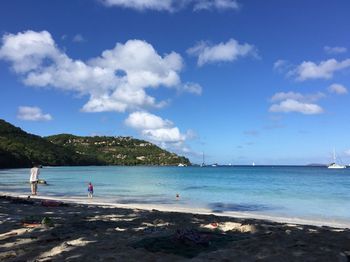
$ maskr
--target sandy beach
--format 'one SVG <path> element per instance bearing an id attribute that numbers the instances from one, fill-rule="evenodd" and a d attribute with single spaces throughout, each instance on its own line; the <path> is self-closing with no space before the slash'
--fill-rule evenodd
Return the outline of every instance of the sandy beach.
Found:
<path id="1" fill-rule="evenodd" d="M 269 220 L 230 217 L 182 212 L 161 211 L 156 209 L 124 208 L 106 205 L 88 203 L 46 200 L 39 197 L 27 199 L 23 197 L 1 195 L 0 200 L 0 261 L 187 261 L 309 261 L 349 261 L 350 255 L 350 230 L 346 228 L 338 228 L 332 227 L 273 222 Z"/>

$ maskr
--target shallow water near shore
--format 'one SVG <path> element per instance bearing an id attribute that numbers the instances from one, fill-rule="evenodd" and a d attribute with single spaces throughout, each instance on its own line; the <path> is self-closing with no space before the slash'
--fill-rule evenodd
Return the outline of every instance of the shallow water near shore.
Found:
<path id="1" fill-rule="evenodd" d="M 40 196 L 79 197 L 87 197 L 87 183 L 92 181 L 95 191 L 94 198 L 104 202 L 119 204 L 163 206 L 170 206 L 196 209 L 201 208 L 217 213 L 236 212 L 254 215 L 263 215 L 333 222 L 341 222 L 350 223 L 350 169 L 336 170 L 330 170 L 324 167 L 257 166 L 253 167 L 242 166 L 222 167 L 114 167 L 44 167 L 39 178 L 47 180 L 48 185 L 39 185 L 39 192 Z M 0 191 L 20 194 L 29 193 L 29 169 L 9 169 L 0 171 Z M 177 193 L 181 195 L 178 200 L 174 197 Z"/>

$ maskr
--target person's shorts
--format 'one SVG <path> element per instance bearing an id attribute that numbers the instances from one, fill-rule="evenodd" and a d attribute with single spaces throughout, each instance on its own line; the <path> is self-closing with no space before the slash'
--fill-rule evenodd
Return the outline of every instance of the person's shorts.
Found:
<path id="1" fill-rule="evenodd" d="M 30 181 L 30 184 L 38 184 L 38 181 Z"/>

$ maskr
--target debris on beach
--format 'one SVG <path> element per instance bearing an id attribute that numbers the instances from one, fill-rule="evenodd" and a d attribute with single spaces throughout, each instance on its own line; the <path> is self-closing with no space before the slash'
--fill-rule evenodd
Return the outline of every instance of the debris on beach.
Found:
<path id="1" fill-rule="evenodd" d="M 21 220 L 21 222 L 24 227 L 31 228 L 39 227 L 43 226 L 48 227 L 53 227 L 54 225 L 52 219 L 46 216 L 45 217 L 37 216 L 27 216 Z"/>
<path id="2" fill-rule="evenodd" d="M 49 207 L 54 207 L 67 206 L 69 205 L 62 202 L 53 200 L 42 200 L 41 203 L 42 206 Z"/>
<path id="3" fill-rule="evenodd" d="M 256 227 L 254 225 L 237 223 L 238 222 L 220 222 L 222 223 L 217 222 L 213 222 L 209 224 L 205 224 L 201 225 L 201 227 L 206 229 L 213 230 L 219 230 L 223 232 L 232 231 L 234 231 L 244 233 L 256 233 L 257 231 Z"/>

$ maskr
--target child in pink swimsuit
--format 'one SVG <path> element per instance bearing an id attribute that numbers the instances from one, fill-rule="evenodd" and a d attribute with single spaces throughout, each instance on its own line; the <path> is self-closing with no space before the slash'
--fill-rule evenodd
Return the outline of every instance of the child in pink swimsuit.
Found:
<path id="1" fill-rule="evenodd" d="M 93 186 L 91 182 L 89 182 L 88 189 L 88 197 L 91 198 L 93 197 Z"/>

